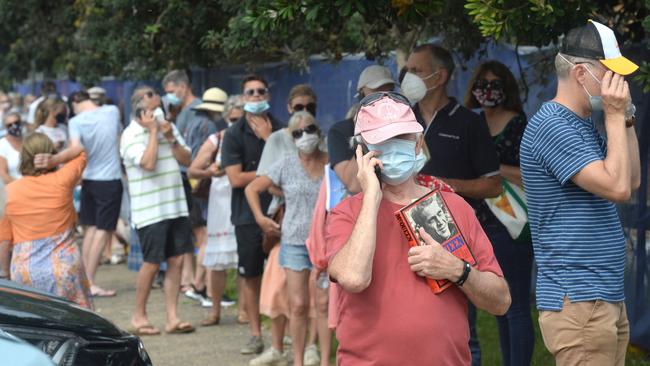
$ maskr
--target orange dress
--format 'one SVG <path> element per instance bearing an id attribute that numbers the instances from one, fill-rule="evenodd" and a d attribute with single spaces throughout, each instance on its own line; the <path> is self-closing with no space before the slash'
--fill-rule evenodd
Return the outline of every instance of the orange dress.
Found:
<path id="1" fill-rule="evenodd" d="M 88 308 L 93 308 L 89 290 L 89 283 L 86 277 L 79 248 L 74 239 L 76 220 L 76 213 L 73 206 L 73 189 L 81 177 L 86 164 L 86 155 L 83 153 L 56 171 L 38 176 L 26 176 L 6 186 L 7 202 L 4 216 L 0 222 L 0 240 L 12 242 L 13 246 L 11 265 L 11 276 L 13 280 L 68 299 Z"/>

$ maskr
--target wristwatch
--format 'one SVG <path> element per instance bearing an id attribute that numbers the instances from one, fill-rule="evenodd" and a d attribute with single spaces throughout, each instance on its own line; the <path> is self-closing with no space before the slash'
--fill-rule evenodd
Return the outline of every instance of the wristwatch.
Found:
<path id="1" fill-rule="evenodd" d="M 457 286 L 462 287 L 462 286 L 466 281 L 471 271 L 471 265 L 467 262 L 463 260 L 464 265 L 463 268 L 463 272 L 459 279 L 455 283 Z"/>

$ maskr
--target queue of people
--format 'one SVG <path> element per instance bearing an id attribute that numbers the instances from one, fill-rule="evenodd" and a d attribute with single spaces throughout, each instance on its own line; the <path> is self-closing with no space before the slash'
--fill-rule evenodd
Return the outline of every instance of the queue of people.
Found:
<path id="1" fill-rule="evenodd" d="M 481 351 L 476 329 L 476 308 L 496 316 L 503 365 L 530 365 L 535 345 L 531 307 L 532 262 L 537 262 L 536 298 L 543 341 L 559 365 L 624 365 L 629 331 L 623 300 L 624 238 L 613 202 L 625 201 L 639 185 L 639 155 L 626 76 L 638 67 L 621 55 L 611 28 L 592 22 L 569 32 L 555 60 L 558 94 L 530 119 L 524 114 L 517 81 L 507 66 L 497 61 L 485 61 L 475 69 L 462 103 L 448 95 L 447 87 L 456 67 L 450 51 L 428 43 L 412 49 L 398 82 L 387 67 L 374 65 L 362 70 L 357 85 L 359 103 L 325 135 L 318 122 L 318 97 L 310 85 L 296 85 L 287 96 L 287 124 L 270 114 L 270 84 L 258 74 L 243 77 L 240 95 L 230 95 L 217 87 L 206 90 L 201 99 L 194 96 L 188 74 L 173 69 L 162 81 L 165 96 L 146 86 L 133 91 L 129 123 L 122 127 L 117 107 L 106 105 L 105 90 L 79 91 L 70 96 L 67 106 L 48 83 L 28 113 L 33 132 L 24 137 L 23 114 L 7 109 L 2 94 L 0 100 L 5 136 L 0 141 L 0 176 L 7 186 L 7 203 L 0 228 L 0 270 L 12 279 L 65 297 L 91 309 L 92 297 L 117 295 L 114 290 L 99 288 L 95 280 L 102 253 L 114 238 L 124 188 L 128 193 L 131 224 L 136 233 L 142 256 L 136 286 L 136 304 L 131 320 L 132 332 L 145 337 L 162 333 L 149 319 L 146 305 L 157 275 L 164 274 L 167 334 L 195 332 L 195 326 L 181 319 L 177 305 L 181 293 L 210 309 L 200 326 L 219 326 L 228 270 L 238 277 L 238 323 L 248 323 L 250 337 L 239 352 L 254 356 L 249 365 L 329 365 L 332 329 L 338 340 L 338 365 L 481 365 Z M 410 248 L 394 213 L 436 188 L 451 217 L 441 211 L 418 210 L 421 219 L 442 226 L 445 236 L 423 226 L 416 232 L 421 244 Z M 525 191 L 531 235 L 513 235 L 510 224 L 495 212 L 490 198 L 506 200 L 513 187 Z M 459 258 L 440 245 L 459 231 L 477 262 L 475 266 Z M 597 132 L 590 115 L 596 110 L 604 110 L 607 141 Z M 271 345 L 266 348 L 262 337 L 261 314 L 271 318 Z M 81 180 L 80 220 L 74 216 L 72 189 Z M 449 281 L 452 287 L 433 295 L 426 280 Z M 74 241 L 75 224 L 85 227 L 81 252 Z M 48 225 L 33 226 L 42 217 L 48 217 Z"/>

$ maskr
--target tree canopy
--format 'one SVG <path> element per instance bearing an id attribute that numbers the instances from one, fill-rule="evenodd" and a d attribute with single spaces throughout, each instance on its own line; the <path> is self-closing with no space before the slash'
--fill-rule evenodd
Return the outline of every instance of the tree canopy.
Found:
<path id="1" fill-rule="evenodd" d="M 0 0 L 0 27 L 4 36 L 0 38 L 0 83 L 7 85 L 27 77 L 33 72 L 42 72 L 48 76 L 66 75 L 88 84 L 107 76 L 144 79 L 159 76 L 170 68 L 211 67 L 231 63 L 252 65 L 269 61 L 286 61 L 299 67 L 305 65 L 309 55 L 319 54 L 335 62 L 349 53 L 364 53 L 368 59 L 381 59 L 396 50 L 403 55 L 419 41 L 437 37 L 448 47 L 466 58 L 480 50 L 481 43 L 487 38 L 519 45 L 544 46 L 558 42 L 558 36 L 591 18 L 599 20 L 618 30 L 620 42 L 642 41 L 650 31 L 649 0 L 463 0 L 166 0 Z M 645 62 L 640 80 L 650 86 L 650 66 Z"/>

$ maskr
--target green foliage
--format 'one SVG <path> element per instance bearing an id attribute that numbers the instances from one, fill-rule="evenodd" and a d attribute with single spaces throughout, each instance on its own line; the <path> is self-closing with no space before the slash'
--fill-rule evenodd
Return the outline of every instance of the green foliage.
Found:
<path id="1" fill-rule="evenodd" d="M 630 41 L 643 40 L 650 24 L 643 0 L 331 0 L 15 0 L 0 0 L 0 85 L 27 78 L 32 72 L 44 72 L 48 77 L 63 73 L 88 85 L 107 75 L 142 79 L 159 77 L 169 68 L 213 67 L 226 63 L 254 64 L 270 61 L 284 61 L 304 68 L 309 57 L 316 54 L 333 61 L 340 60 L 346 53 L 363 53 L 367 58 L 380 60 L 396 50 L 403 55 L 417 43 L 436 37 L 465 58 L 481 51 L 480 45 L 486 36 L 519 45 L 543 46 L 557 42 L 558 36 L 589 18 L 602 19 Z M 637 80 L 647 83 L 645 75 Z"/>

